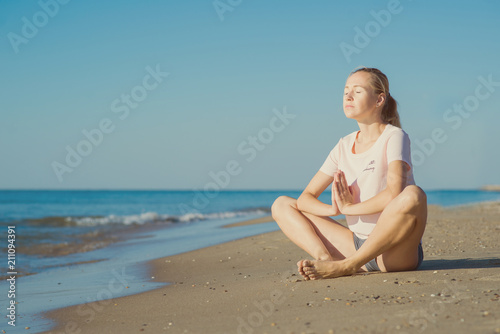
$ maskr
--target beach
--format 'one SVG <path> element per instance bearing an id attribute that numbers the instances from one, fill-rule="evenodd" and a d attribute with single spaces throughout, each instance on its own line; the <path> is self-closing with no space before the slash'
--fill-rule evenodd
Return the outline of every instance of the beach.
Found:
<path id="1" fill-rule="evenodd" d="M 43 315 L 58 324 L 50 333 L 332 333 L 350 333 L 354 332 L 381 333 L 500 333 L 500 247 L 497 242 L 500 229 L 500 202 L 487 202 L 478 204 L 447 208 L 430 205 L 426 232 L 423 238 L 424 262 L 418 271 L 361 274 L 328 280 L 304 281 L 296 269 L 296 261 L 310 257 L 287 239 L 281 231 L 270 232 L 151 261 L 146 265 L 151 281 L 168 284 L 153 290 L 133 295 L 63 308 Z M 269 217 L 250 222 L 256 224 L 273 220 Z M 234 226 L 229 229 L 243 228 Z"/>

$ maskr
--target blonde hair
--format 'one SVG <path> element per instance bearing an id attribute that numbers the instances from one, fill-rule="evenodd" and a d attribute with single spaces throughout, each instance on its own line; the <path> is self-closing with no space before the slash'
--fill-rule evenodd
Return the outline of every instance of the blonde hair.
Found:
<path id="1" fill-rule="evenodd" d="M 350 76 L 358 72 L 363 72 L 370 73 L 371 80 L 370 80 L 369 84 L 376 94 L 384 93 L 386 97 L 382 110 L 381 115 L 383 121 L 390 124 L 401 128 L 401 124 L 399 114 L 397 108 L 397 102 L 392 96 L 389 91 L 389 82 L 387 76 L 378 69 L 374 68 L 361 67 L 356 69 L 352 71 L 349 75 Z"/>

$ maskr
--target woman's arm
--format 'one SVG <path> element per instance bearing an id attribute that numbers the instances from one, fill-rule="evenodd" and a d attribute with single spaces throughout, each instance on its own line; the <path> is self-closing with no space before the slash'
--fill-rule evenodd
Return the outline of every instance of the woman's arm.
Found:
<path id="1" fill-rule="evenodd" d="M 333 183 L 334 177 L 328 175 L 320 171 L 319 170 L 312 179 L 306 188 L 299 197 L 297 201 L 297 208 L 302 211 L 307 212 L 319 216 L 335 216 L 341 214 L 337 207 L 336 203 L 333 203 L 333 205 L 326 204 L 318 200 L 318 198 L 329 185 Z"/>
<path id="2" fill-rule="evenodd" d="M 377 195 L 363 202 L 358 203 L 354 203 L 354 198 L 348 186 L 344 173 L 340 171 L 335 175 L 333 184 L 335 197 L 336 202 L 341 213 L 347 215 L 361 215 L 374 214 L 383 211 L 390 201 L 391 201 L 403 191 L 407 184 L 408 173 L 410 168 L 406 162 L 398 160 L 390 163 L 388 167 L 387 182 L 387 187 Z"/>

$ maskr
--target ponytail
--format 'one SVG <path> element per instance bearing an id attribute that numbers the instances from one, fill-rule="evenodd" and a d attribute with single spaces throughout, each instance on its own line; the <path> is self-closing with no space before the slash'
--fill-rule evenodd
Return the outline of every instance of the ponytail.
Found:
<path id="1" fill-rule="evenodd" d="M 401 124 L 399 114 L 397 110 L 397 101 L 388 93 L 382 112 L 381 116 L 383 121 L 397 127 L 402 128 Z"/>

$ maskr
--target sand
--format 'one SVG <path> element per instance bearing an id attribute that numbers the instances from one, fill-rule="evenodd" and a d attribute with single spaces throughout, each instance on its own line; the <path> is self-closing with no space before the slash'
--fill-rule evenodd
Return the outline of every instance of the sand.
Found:
<path id="1" fill-rule="evenodd" d="M 500 247 L 498 241 L 500 229 L 500 203 L 484 203 L 449 209 L 430 207 L 428 225 L 423 240 L 425 259 L 420 270 L 406 272 L 361 274 L 328 280 L 304 281 L 296 271 L 296 263 L 299 259 L 308 258 L 307 254 L 293 244 L 280 231 L 247 238 L 150 262 L 151 274 L 155 281 L 172 283 L 159 289 L 135 295 L 60 309 L 45 314 L 59 324 L 51 333 L 325 333 L 500 333 Z M 260 222 L 271 220 L 268 216 Z"/>
<path id="2" fill-rule="evenodd" d="M 500 192 L 500 185 L 486 185 L 482 187 L 481 186 L 481 190 L 485 191 L 489 191 Z"/>

